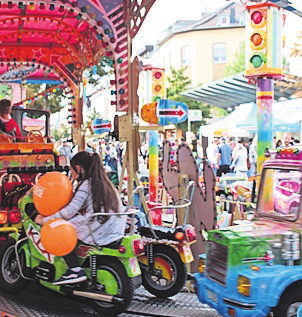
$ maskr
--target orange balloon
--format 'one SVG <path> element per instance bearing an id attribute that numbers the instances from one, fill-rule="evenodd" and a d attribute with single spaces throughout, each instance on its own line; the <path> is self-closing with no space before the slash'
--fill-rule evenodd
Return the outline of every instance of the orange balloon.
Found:
<path id="1" fill-rule="evenodd" d="M 72 185 L 69 179 L 65 174 L 58 172 L 48 172 L 40 177 L 37 183 L 33 189 L 33 201 L 37 209 L 41 215 L 45 216 L 49 216 L 55 213 L 65 206 L 70 201 L 72 197 L 73 191 Z"/>
<path id="2" fill-rule="evenodd" d="M 75 228 L 67 221 L 63 219 L 53 219 L 44 224 L 40 233 L 40 239 L 42 244 L 47 252 L 53 254 L 57 256 L 63 256 L 70 253 L 75 247 L 77 243 L 77 234 Z"/>

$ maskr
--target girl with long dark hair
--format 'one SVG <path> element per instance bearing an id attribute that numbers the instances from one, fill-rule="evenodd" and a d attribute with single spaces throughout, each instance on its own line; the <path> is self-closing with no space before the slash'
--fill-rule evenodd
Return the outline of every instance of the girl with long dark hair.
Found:
<path id="1" fill-rule="evenodd" d="M 71 200 L 65 207 L 53 215 L 46 217 L 39 215 L 36 218 L 35 222 L 42 225 L 52 219 L 58 218 L 62 218 L 69 221 L 75 228 L 78 236 L 78 240 L 88 244 L 107 245 L 122 238 L 124 234 L 127 219 L 126 216 L 118 216 L 90 217 L 94 212 L 111 213 L 118 213 L 122 211 L 122 205 L 118 196 L 118 192 L 114 187 L 107 176 L 100 157 L 96 152 L 92 154 L 85 151 L 82 151 L 73 156 L 70 163 L 72 174 L 72 178 L 78 182 L 78 184 Z M 69 268 L 55 284 L 57 285 L 75 283 L 87 279 L 85 272 L 79 266 L 77 257 L 75 253 L 76 247 L 72 252 L 64 257 Z M 91 235 L 88 225 L 88 221 L 93 234 Z"/>

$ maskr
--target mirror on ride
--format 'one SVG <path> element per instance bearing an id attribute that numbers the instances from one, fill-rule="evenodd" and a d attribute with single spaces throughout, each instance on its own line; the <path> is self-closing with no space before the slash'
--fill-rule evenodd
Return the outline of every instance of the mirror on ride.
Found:
<path id="1" fill-rule="evenodd" d="M 38 131 L 40 132 L 42 136 L 45 136 L 46 131 L 45 126 L 46 128 L 46 115 L 41 114 L 35 114 L 24 112 L 26 113 L 23 113 L 22 121 L 22 125 L 21 129 L 27 132 Z"/>

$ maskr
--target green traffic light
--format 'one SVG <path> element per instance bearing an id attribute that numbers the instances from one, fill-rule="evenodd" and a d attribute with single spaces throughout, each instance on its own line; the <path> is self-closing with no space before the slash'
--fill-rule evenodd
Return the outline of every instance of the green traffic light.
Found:
<path id="1" fill-rule="evenodd" d="M 254 68 L 258 68 L 262 66 L 263 62 L 263 60 L 261 56 L 259 55 L 253 55 L 250 60 L 250 61 Z"/>

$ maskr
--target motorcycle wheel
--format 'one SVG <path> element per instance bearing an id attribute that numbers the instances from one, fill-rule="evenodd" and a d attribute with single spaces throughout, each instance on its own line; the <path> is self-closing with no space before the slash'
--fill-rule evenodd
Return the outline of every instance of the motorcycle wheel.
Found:
<path id="1" fill-rule="evenodd" d="M 164 298 L 176 295 L 184 286 L 187 279 L 187 270 L 186 266 L 182 261 L 180 256 L 174 248 L 164 245 L 154 245 L 153 248 L 154 259 L 155 263 L 153 272 L 148 272 L 148 267 L 141 265 L 142 277 L 142 283 L 146 290 L 157 297 Z"/>
<path id="2" fill-rule="evenodd" d="M 110 316 L 115 316 L 124 312 L 128 307 L 133 299 L 134 289 L 133 281 L 129 278 L 123 265 L 119 261 L 114 261 L 110 258 L 105 259 L 101 258 L 101 261 L 98 262 L 97 271 L 97 280 L 98 282 L 97 287 L 99 291 L 103 292 L 107 295 L 112 295 L 119 298 L 120 302 L 116 303 L 100 301 L 95 300 L 91 301 L 91 307 L 99 313 L 103 315 Z"/>
<path id="3" fill-rule="evenodd" d="M 28 284 L 29 280 L 23 279 L 20 273 L 15 252 L 15 240 L 11 239 L 8 239 L 1 248 L 0 253 L 0 288 L 10 293 L 15 293 L 23 290 Z M 23 266 L 25 262 L 24 254 L 22 253 L 20 257 L 21 266 Z"/>

